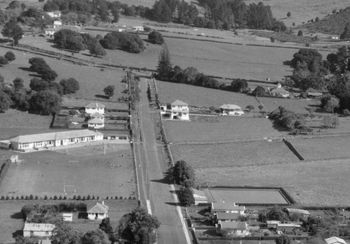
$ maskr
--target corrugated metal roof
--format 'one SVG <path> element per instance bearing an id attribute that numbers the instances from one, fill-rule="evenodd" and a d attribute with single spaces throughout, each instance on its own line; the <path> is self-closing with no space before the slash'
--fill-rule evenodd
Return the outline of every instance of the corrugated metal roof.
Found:
<path id="1" fill-rule="evenodd" d="M 39 142 L 44 141 L 59 140 L 72 138 L 85 137 L 92 136 L 103 135 L 102 133 L 86 129 L 82 130 L 75 130 L 65 131 L 46 133 L 37 134 L 25 135 L 21 135 L 10 139 L 10 142 L 24 143 Z"/>
<path id="2" fill-rule="evenodd" d="M 54 224 L 42 223 L 31 223 L 25 222 L 24 228 L 23 231 L 42 231 L 40 232 L 48 231 L 52 231 L 55 227 L 55 225 Z"/>

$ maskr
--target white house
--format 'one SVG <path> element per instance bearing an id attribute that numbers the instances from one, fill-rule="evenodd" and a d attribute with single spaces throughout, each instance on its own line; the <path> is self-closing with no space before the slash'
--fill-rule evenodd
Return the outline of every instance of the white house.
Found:
<path id="1" fill-rule="evenodd" d="M 178 100 L 177 100 L 172 103 L 167 105 L 162 105 L 160 109 L 161 109 L 160 112 L 163 118 L 166 118 L 172 120 L 190 120 L 189 113 L 189 108 L 188 104 L 182 101 Z"/>
<path id="2" fill-rule="evenodd" d="M 53 38 L 56 31 L 54 28 L 46 28 L 45 31 L 45 36 L 50 37 L 48 38 Z"/>
<path id="3" fill-rule="evenodd" d="M 217 225 L 216 223 L 217 232 L 227 236 L 238 237 L 245 237 L 249 235 L 250 235 L 249 229 L 248 228 L 248 224 L 245 222 L 231 221 L 233 222 L 225 222 L 219 221 Z"/>
<path id="4" fill-rule="evenodd" d="M 102 116 L 105 112 L 105 106 L 104 104 L 96 103 L 91 103 L 85 106 L 85 112 L 90 115 L 97 114 L 95 113 L 102 114 Z"/>
<path id="5" fill-rule="evenodd" d="M 53 23 L 53 27 L 54 29 L 58 29 L 62 27 L 62 21 L 58 20 L 55 20 Z"/>
<path id="6" fill-rule="evenodd" d="M 25 222 L 23 232 L 23 236 L 26 237 L 31 237 L 50 238 L 52 235 L 52 231 L 54 230 L 55 226 L 54 224 L 42 223 L 31 223 Z"/>
<path id="7" fill-rule="evenodd" d="M 142 26 L 134 26 L 133 25 L 132 30 L 138 32 L 143 32 L 144 31 L 144 27 Z"/>
<path id="8" fill-rule="evenodd" d="M 61 16 L 61 11 L 53 11 L 49 12 L 46 12 L 47 14 L 48 15 L 52 18 L 60 18 Z"/>
<path id="9" fill-rule="evenodd" d="M 87 211 L 89 221 L 90 220 L 101 220 L 107 218 L 108 216 L 109 207 L 103 203 L 105 202 L 103 201 L 100 203 L 98 202 Z"/>
<path id="10" fill-rule="evenodd" d="M 224 104 L 220 107 L 221 115 L 236 116 L 240 116 L 244 114 L 244 113 L 240 106 L 232 104 Z"/>
<path id="11" fill-rule="evenodd" d="M 14 150 L 23 151 L 25 152 L 35 150 L 40 150 L 69 145 L 81 143 L 85 143 L 103 140 L 103 134 L 99 132 L 93 131 L 86 129 L 82 130 L 75 130 L 46 133 L 27 135 L 21 135 L 14 138 L 10 139 L 11 147 Z"/>
<path id="12" fill-rule="evenodd" d="M 334 237 L 332 237 L 325 239 L 326 243 L 329 244 L 347 244 L 347 242 L 345 240 L 338 237 L 332 236 Z"/>
<path id="13" fill-rule="evenodd" d="M 73 213 L 62 213 L 62 217 L 63 221 L 68 222 L 72 222 L 73 220 Z"/>
<path id="14" fill-rule="evenodd" d="M 245 206 L 239 206 L 234 203 L 216 202 L 212 202 L 211 205 L 211 212 L 215 214 L 216 213 L 222 212 L 225 213 L 237 213 L 241 215 L 245 215 L 245 210 L 246 210 Z"/>
<path id="15" fill-rule="evenodd" d="M 278 83 L 276 87 L 270 90 L 271 97 L 272 96 L 286 98 L 290 97 L 290 93 L 286 90 L 284 89 L 280 83 Z"/>
<path id="16" fill-rule="evenodd" d="M 91 128 L 97 129 L 104 128 L 104 118 L 93 118 L 89 120 L 88 121 L 88 127 Z"/>

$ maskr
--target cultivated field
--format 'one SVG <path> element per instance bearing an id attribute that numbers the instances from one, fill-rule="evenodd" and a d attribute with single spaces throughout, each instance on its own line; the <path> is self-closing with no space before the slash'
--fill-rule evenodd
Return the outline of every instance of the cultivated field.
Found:
<path id="1" fill-rule="evenodd" d="M 94 96 L 103 94 L 103 89 L 108 85 L 115 85 L 115 96 L 110 100 L 117 100 L 118 97 L 122 96 L 122 91 L 126 88 L 125 85 L 120 82 L 126 73 L 121 70 L 112 70 L 106 69 L 102 70 L 99 68 L 79 65 L 75 65 L 69 62 L 66 62 L 51 58 L 43 57 L 53 70 L 57 72 L 58 76 L 55 81 L 59 82 L 60 80 L 72 77 L 79 81 L 80 85 L 80 90 L 73 96 L 79 98 L 85 98 L 92 99 L 96 97 Z M 6 82 L 12 82 L 17 77 L 22 78 L 25 82 L 25 86 L 29 86 L 30 80 L 37 74 L 23 70 L 31 65 L 27 61 L 33 57 L 40 57 L 40 56 L 18 51 L 13 51 L 16 56 L 16 60 L 7 65 L 0 68 L 0 72 L 4 77 Z M 9 50 L 5 48 L 0 48 L 0 53 L 4 53 Z"/>
<path id="2" fill-rule="evenodd" d="M 58 204 L 61 202 L 70 202 L 66 200 L 67 201 L 33 200 L 7 200 L 5 201 L 0 201 L 0 220 L 0 243 L 13 243 L 14 240 L 12 236 L 13 233 L 19 233 L 23 230 L 23 226 L 24 222 L 20 211 L 23 206 L 29 204 Z M 137 207 L 137 201 L 133 200 L 105 200 L 105 202 L 109 207 L 109 215 L 111 223 L 114 229 L 118 224 L 118 222 L 123 215 L 130 212 Z M 74 216 L 74 222 L 69 223 L 73 228 L 85 232 L 91 230 L 97 230 L 100 223 L 99 221 L 90 221 L 83 219 L 77 219 L 76 213 Z M 93 204 L 97 201 L 84 201 L 85 204 Z"/>
<path id="3" fill-rule="evenodd" d="M 134 173 L 130 146 L 125 144 L 108 144 L 104 149 L 103 145 L 93 146 L 88 146 L 76 148 L 59 150 L 55 152 L 47 151 L 23 154 L 18 155 L 24 161 L 20 164 L 11 164 L 11 165 L 0 187 L 0 195 L 18 196 L 31 194 L 41 196 L 67 195 L 71 197 L 74 195 L 79 195 L 83 196 L 92 195 L 103 197 L 110 196 L 122 196 L 124 197 L 135 196 L 135 188 Z"/>
<path id="4" fill-rule="evenodd" d="M 305 160 L 320 160 L 333 159 L 350 158 L 350 152 L 349 148 L 350 144 L 350 136 L 328 136 L 326 137 L 318 137 L 307 139 L 301 138 L 297 138 L 290 141 L 299 153 L 303 156 Z"/>
<path id="5" fill-rule="evenodd" d="M 350 192 L 345 190 L 350 181 L 348 174 L 350 167 L 348 160 L 328 160 L 324 161 L 310 162 L 301 161 L 290 164 L 269 165 L 217 168 L 202 168 L 196 170 L 196 176 L 201 184 L 206 185 L 237 186 L 282 187 L 291 195 L 293 199 L 302 204 L 315 205 L 350 205 Z"/>
<path id="6" fill-rule="evenodd" d="M 269 141 L 255 141 L 253 142 L 243 142 L 219 144 L 193 145 L 172 145 L 171 148 L 173 154 L 174 160 L 184 160 L 195 168 L 229 167 L 236 168 L 247 166 L 283 164 L 289 163 L 293 163 L 298 161 L 297 157 L 293 154 L 283 142 L 279 141 L 267 142 Z"/>
<path id="7" fill-rule="evenodd" d="M 281 133 L 274 129 L 270 120 L 263 118 L 255 118 L 219 117 L 206 119 L 204 116 L 203 120 L 187 122 L 173 121 L 166 121 L 165 124 L 166 132 L 169 140 L 174 143 L 178 142 L 182 143 L 189 142 L 209 142 L 213 143 L 217 142 L 234 141 L 261 140 L 268 137 L 280 137 Z"/>
<path id="8" fill-rule="evenodd" d="M 321 18 L 331 13 L 333 9 L 339 10 L 349 6 L 349 0 L 299 0 L 295 1 L 275 0 L 263 0 L 262 2 L 266 5 L 270 5 L 273 14 L 276 18 L 281 20 L 287 24 L 288 26 L 292 26 L 293 21 L 297 26 L 311 19 L 315 19 L 317 17 Z M 256 3 L 261 2 L 260 0 L 244 0 L 248 3 L 254 2 Z M 291 18 L 286 18 L 287 12 L 291 12 Z"/>

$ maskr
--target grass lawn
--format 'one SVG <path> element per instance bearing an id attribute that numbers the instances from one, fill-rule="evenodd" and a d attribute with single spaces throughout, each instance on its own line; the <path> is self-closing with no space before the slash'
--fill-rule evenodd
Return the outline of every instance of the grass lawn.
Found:
<path id="1" fill-rule="evenodd" d="M 215 121 L 209 122 L 204 119 L 203 120 L 187 122 L 175 121 L 166 121 L 165 124 L 166 131 L 168 138 L 171 142 L 209 142 L 216 143 L 214 142 L 236 141 L 261 140 L 267 137 L 277 137 L 281 136 L 281 133 L 274 129 L 270 120 L 263 118 L 255 118 L 243 117 L 239 118 L 235 117 L 217 117 Z"/>
<path id="2" fill-rule="evenodd" d="M 265 112 L 266 111 L 270 112 L 276 109 L 280 106 L 282 106 L 287 109 L 294 112 L 303 114 L 307 114 L 308 113 L 307 108 L 314 107 L 320 105 L 320 101 L 317 99 L 286 99 L 278 98 L 264 97 L 260 97 L 258 98 L 265 108 Z"/>
<path id="3" fill-rule="evenodd" d="M 70 149 L 63 149 L 56 151 L 46 151 L 22 154 L 18 157 L 24 161 L 20 164 L 12 164 L 4 178 L 0 187 L 0 195 L 10 195 L 18 196 L 27 195 L 50 196 L 67 194 L 68 196 L 79 195 L 83 196 L 92 195 L 103 197 L 110 196 L 122 196 L 124 197 L 135 196 L 135 187 L 134 172 L 131 153 L 129 144 L 111 144 L 106 146 L 106 154 L 104 154 L 103 145 L 87 146 Z"/>
<path id="4" fill-rule="evenodd" d="M 196 176 L 199 183 L 206 185 L 237 186 L 282 187 L 298 202 L 302 204 L 317 205 L 350 205 L 350 192 L 345 190 L 346 186 L 350 184 L 350 180 L 349 176 L 350 166 L 347 160 L 327 160 L 325 161 L 309 162 L 301 161 L 290 164 L 266 165 L 218 168 L 218 167 L 196 169 Z"/>
<path id="5" fill-rule="evenodd" d="M 108 85 L 115 85 L 115 96 L 110 100 L 116 101 L 118 97 L 122 96 L 122 91 L 126 88 L 125 85 L 120 82 L 125 74 L 122 70 L 112 70 L 106 69 L 102 71 L 101 69 L 87 66 L 75 65 L 69 62 L 66 62 L 51 58 L 45 57 L 43 58 L 58 75 L 55 81 L 58 82 L 62 79 L 64 79 L 72 77 L 79 81 L 80 85 L 80 90 L 73 97 L 81 98 L 94 99 L 95 95 L 99 95 L 103 94 L 103 89 Z M 6 82 L 12 82 L 16 77 L 23 78 L 25 86 L 29 87 L 30 80 L 37 74 L 21 69 L 24 68 L 29 68 L 28 60 L 33 57 L 39 57 L 36 55 L 17 51 L 13 51 L 16 56 L 16 60 L 9 64 L 0 68 L 0 72 L 4 77 Z M 0 53 L 4 53 L 9 50 L 5 48 L 0 48 Z"/>
<path id="6" fill-rule="evenodd" d="M 257 141 L 253 142 L 243 142 L 219 144 L 203 145 L 172 145 L 171 149 L 175 160 L 184 160 L 196 168 L 227 167 L 241 167 L 251 165 L 267 165 L 293 163 L 298 161 L 297 157 L 293 154 L 283 142 L 279 141 L 267 142 L 269 141 Z"/>
<path id="7" fill-rule="evenodd" d="M 307 160 L 320 160 L 333 159 L 350 158 L 350 153 L 349 149 L 350 143 L 350 136 L 330 136 L 328 137 L 318 137 L 309 139 L 299 138 L 294 139 L 290 141 L 300 154 Z"/>
<path id="8" fill-rule="evenodd" d="M 12 243 L 15 241 L 12 237 L 13 233 L 21 231 L 23 228 L 24 223 L 20 213 L 21 208 L 25 205 L 30 204 L 58 204 L 61 202 L 69 202 L 65 201 L 27 200 L 7 200 L 5 201 L 0 201 L 0 243 Z M 105 204 L 109 205 L 109 216 L 114 229 L 118 224 L 119 219 L 125 214 L 130 212 L 137 207 L 137 200 L 105 200 Z M 83 219 L 77 219 L 74 214 L 74 222 L 69 223 L 72 227 L 82 232 L 84 232 L 97 229 L 101 221 L 91 221 Z M 93 204 L 97 201 L 84 201 L 84 203 L 89 204 Z"/>

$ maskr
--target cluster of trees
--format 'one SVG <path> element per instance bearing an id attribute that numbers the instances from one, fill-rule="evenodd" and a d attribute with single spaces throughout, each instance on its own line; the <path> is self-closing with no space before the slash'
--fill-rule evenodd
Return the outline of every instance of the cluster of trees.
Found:
<path id="1" fill-rule="evenodd" d="M 11 18 L 4 26 L 1 33 L 2 33 L 3 36 L 13 39 L 13 43 L 14 45 L 18 45 L 19 40 L 21 39 L 23 35 L 23 31 L 21 27 L 18 24 L 16 19 L 15 18 Z"/>
<path id="2" fill-rule="evenodd" d="M 120 49 L 128 52 L 135 53 L 139 53 L 143 51 L 145 49 L 144 44 L 142 40 L 137 34 L 124 32 L 112 32 L 107 34 L 106 34 L 103 39 L 100 40 L 100 42 L 104 48 L 109 49 Z"/>
<path id="3" fill-rule="evenodd" d="M 148 40 L 149 42 L 154 44 L 158 44 L 160 45 L 164 43 L 164 40 L 162 34 L 160 32 L 153 30 L 155 31 L 150 32 L 148 35 Z"/>
<path id="4" fill-rule="evenodd" d="M 335 107 L 340 107 L 335 111 L 346 113 L 349 111 L 350 107 L 350 52 L 350 47 L 340 47 L 337 52 L 328 54 L 326 60 L 322 60 L 322 56 L 316 49 L 301 49 L 293 55 L 293 59 L 285 63 L 289 65 L 294 69 L 292 77 L 291 77 L 295 87 L 301 88 L 303 90 L 307 90 L 308 88 L 312 88 L 328 92 L 339 100 L 339 106 L 334 106 L 334 109 L 331 109 L 331 106 L 325 109 L 334 111 Z M 333 98 L 330 103 L 337 103 Z"/>
<path id="5" fill-rule="evenodd" d="M 79 82 L 73 78 L 65 79 L 62 80 L 58 83 L 54 81 L 57 76 L 56 72 L 50 68 L 50 66 L 41 58 L 34 57 L 29 60 L 30 66 L 30 70 L 37 73 L 41 78 L 36 77 L 32 78 L 29 85 L 30 89 L 24 87 L 24 82 L 21 78 L 17 78 L 10 84 L 5 83 L 3 77 L 0 77 L 0 111 L 4 112 L 11 107 L 24 111 L 46 115 L 57 113 L 60 109 L 62 95 L 74 93 L 79 90 Z M 9 56 L 13 55 L 6 55 Z"/>
<path id="6" fill-rule="evenodd" d="M 288 110 L 281 106 L 269 114 L 269 118 L 273 121 L 275 125 L 286 129 L 291 131 L 295 129 L 303 130 L 307 129 L 306 124 L 305 118 L 304 116 Z"/>
<path id="7" fill-rule="evenodd" d="M 82 50 L 88 49 L 91 55 L 98 56 L 102 56 L 106 55 L 106 52 L 100 43 L 99 39 L 97 37 L 93 37 L 90 35 L 85 33 L 83 34 L 67 29 L 61 29 L 54 34 L 54 40 L 53 40 L 57 47 L 64 49 L 67 49 L 73 51 L 78 52 Z"/>

